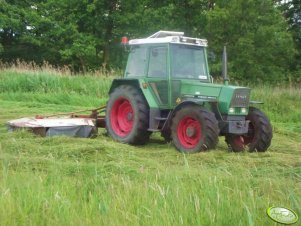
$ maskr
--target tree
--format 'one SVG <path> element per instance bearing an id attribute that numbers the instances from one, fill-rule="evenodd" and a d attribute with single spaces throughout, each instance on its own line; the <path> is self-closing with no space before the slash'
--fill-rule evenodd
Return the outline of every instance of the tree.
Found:
<path id="1" fill-rule="evenodd" d="M 0 42 L 3 48 L 1 55 L 2 60 L 11 61 L 17 58 L 20 58 L 26 60 L 33 60 L 37 62 L 41 62 L 43 57 L 42 58 L 45 49 L 41 48 L 41 37 L 43 33 L 39 31 L 38 27 L 33 25 L 32 21 L 37 21 L 36 7 L 34 7 L 42 1 L 38 0 L 18 1 L 11 0 L 7 1 L 3 0 L 0 0 Z"/>
<path id="2" fill-rule="evenodd" d="M 187 36 L 206 37 L 209 41 L 211 61 L 211 73 L 215 75 L 220 74 L 221 63 L 216 59 L 220 59 L 223 44 L 228 46 L 230 70 L 233 78 L 246 81 L 280 81 L 285 80 L 289 70 L 297 72 L 301 61 L 300 32 L 300 5 L 298 0 L 285 1 L 279 0 L 209 0 L 94 0 L 28 0 L 24 1 L 10 0 L 0 0 L 0 56 L 2 60 L 12 61 L 18 58 L 39 63 L 47 61 L 55 65 L 68 65 L 75 71 L 83 71 L 92 70 L 102 67 L 107 69 L 112 68 L 124 68 L 124 53 L 120 46 L 120 37 L 125 36 L 132 38 L 145 37 L 159 30 L 169 30 L 184 31 Z M 299 49 L 299 54 L 294 59 L 295 49 Z M 287 22 L 278 10 L 281 9 L 287 20 Z M 292 34 L 295 42 L 293 46 Z"/>
<path id="3" fill-rule="evenodd" d="M 292 35 L 295 43 L 295 49 L 296 47 L 298 53 L 297 54 L 294 61 L 292 61 L 290 65 L 291 66 L 292 76 L 293 74 L 295 80 L 299 82 L 301 82 L 301 1 L 299 0 L 276 0 L 276 5 L 277 3 L 278 7 L 283 13 L 289 25 L 288 30 Z"/>
<path id="4" fill-rule="evenodd" d="M 258 0 L 234 0 L 224 1 L 220 0 L 215 2 L 214 9 L 209 12 L 207 18 L 206 34 L 212 47 L 212 50 L 215 55 L 221 55 L 222 46 L 227 44 L 229 55 L 229 66 L 232 78 L 237 80 L 257 82 L 259 81 L 276 82 L 285 80 L 287 72 L 289 69 L 289 62 L 293 59 L 295 52 L 291 35 L 286 31 L 287 25 L 279 10 L 275 8 L 273 2 L 268 0 L 264 1 Z M 213 62 L 213 73 L 221 73 L 217 68 L 220 64 L 219 62 Z"/>

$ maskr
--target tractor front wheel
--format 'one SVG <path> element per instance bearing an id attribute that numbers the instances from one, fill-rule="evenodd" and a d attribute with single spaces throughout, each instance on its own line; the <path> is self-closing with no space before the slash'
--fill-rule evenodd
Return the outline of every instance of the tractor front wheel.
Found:
<path id="1" fill-rule="evenodd" d="M 186 106 L 181 109 L 177 111 L 172 121 L 171 134 L 173 142 L 176 147 L 180 152 L 189 153 L 193 153 L 215 148 L 218 142 L 218 138 L 219 132 L 218 123 L 213 113 L 202 107 L 198 106 L 193 106 L 189 105 L 191 106 Z"/>
<path id="2" fill-rule="evenodd" d="M 256 151 L 261 152 L 265 152 L 271 144 L 272 134 L 272 127 L 267 116 L 263 112 L 256 108 L 250 106 L 249 113 L 246 118 L 246 120 L 250 120 L 249 126 L 248 133 L 243 135 L 228 134 L 225 136 L 225 140 L 228 145 L 229 149 L 235 152 L 239 152 L 242 151 L 247 150 L 251 152 Z"/>
<path id="3" fill-rule="evenodd" d="M 127 85 L 122 85 L 114 89 L 110 96 L 106 109 L 106 127 L 109 134 L 113 139 L 123 143 L 136 144 L 143 144 L 147 142 L 151 133 L 148 131 L 149 113 L 149 108 L 147 103 L 145 99 L 140 90 L 131 86 Z"/>
<path id="4" fill-rule="evenodd" d="M 168 143 L 172 141 L 171 133 L 171 129 L 169 127 L 167 128 L 166 129 L 161 131 L 161 137 L 163 137 L 165 142 Z"/>

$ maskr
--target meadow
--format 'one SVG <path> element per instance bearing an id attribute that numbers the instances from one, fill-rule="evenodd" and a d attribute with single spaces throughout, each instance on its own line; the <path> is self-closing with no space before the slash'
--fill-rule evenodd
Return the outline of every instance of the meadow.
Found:
<path id="1" fill-rule="evenodd" d="M 142 146 L 132 146 L 115 142 L 107 136 L 104 129 L 100 129 L 98 137 L 90 139 L 63 137 L 40 137 L 25 131 L 11 133 L 7 132 L 6 124 L 8 120 L 40 114 L 74 111 L 104 105 L 108 98 L 107 94 L 112 78 L 96 76 L 74 76 L 42 71 L 20 71 L 4 69 L 0 74 L 0 225 L 107 225 L 238 225 L 278 225 L 267 217 L 266 208 L 273 206 L 283 206 L 294 209 L 301 218 L 301 88 L 297 87 L 252 85 L 252 99 L 266 102 L 260 107 L 269 117 L 273 125 L 274 135 L 271 146 L 266 153 L 233 153 L 228 151 L 223 137 L 219 138 L 218 149 L 191 155 L 180 154 L 170 143 L 165 143 L 159 134 L 153 134 L 149 144 Z"/>

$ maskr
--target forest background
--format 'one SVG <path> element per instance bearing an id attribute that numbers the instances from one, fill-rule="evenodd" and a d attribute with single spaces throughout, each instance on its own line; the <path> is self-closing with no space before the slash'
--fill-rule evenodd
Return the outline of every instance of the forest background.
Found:
<path id="1" fill-rule="evenodd" d="M 13 64 L 17 61 L 33 62 L 37 65 L 41 65 L 46 62 L 57 67 L 67 67 L 74 73 L 84 73 L 101 69 L 105 71 L 117 71 L 125 66 L 126 54 L 120 46 L 121 36 L 127 36 L 131 38 L 146 37 L 160 30 L 167 30 L 184 31 L 187 36 L 199 37 L 208 39 L 209 45 L 208 55 L 212 76 L 216 77 L 221 75 L 221 53 L 224 45 L 228 46 L 230 76 L 233 80 L 254 83 L 262 82 L 272 84 L 289 83 L 301 83 L 301 0 L 137 0 L 26 0 L 22 1 L 14 0 L 0 0 L 0 59 L 3 65 Z"/>

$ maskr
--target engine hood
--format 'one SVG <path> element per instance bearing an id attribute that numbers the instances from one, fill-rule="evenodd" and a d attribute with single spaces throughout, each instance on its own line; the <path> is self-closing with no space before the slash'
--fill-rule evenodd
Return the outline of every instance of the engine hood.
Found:
<path id="1" fill-rule="evenodd" d="M 230 86 L 232 85 L 226 86 L 221 84 L 203 83 L 196 81 L 182 81 L 181 88 L 181 93 L 183 97 L 192 97 L 206 99 L 216 100 L 218 103 L 220 112 L 223 114 L 227 114 L 230 107 L 239 108 L 248 108 L 249 104 L 250 93 L 250 89 L 246 87 L 234 86 Z"/>

